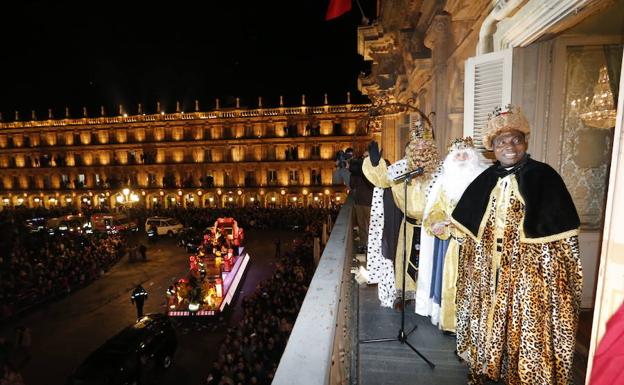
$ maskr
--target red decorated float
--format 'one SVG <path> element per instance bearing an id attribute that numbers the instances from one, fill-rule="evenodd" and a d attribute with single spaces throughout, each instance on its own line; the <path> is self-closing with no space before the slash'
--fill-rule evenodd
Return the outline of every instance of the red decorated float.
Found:
<path id="1" fill-rule="evenodd" d="M 214 315 L 221 311 L 231 302 L 250 259 L 248 254 L 242 246 L 243 230 L 233 218 L 218 218 L 211 230 L 204 234 L 202 243 L 197 254 L 189 256 L 189 272 L 187 276 L 179 279 L 167 289 L 168 316 L 207 316 Z"/>

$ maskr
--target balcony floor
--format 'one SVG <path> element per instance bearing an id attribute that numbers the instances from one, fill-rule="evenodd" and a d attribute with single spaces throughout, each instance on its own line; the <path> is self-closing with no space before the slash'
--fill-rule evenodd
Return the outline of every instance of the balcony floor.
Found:
<path id="1" fill-rule="evenodd" d="M 455 356 L 456 342 L 454 336 L 445 335 L 436 327 L 432 325 L 429 319 L 415 314 L 413 301 L 407 305 L 405 316 L 405 332 L 409 332 L 417 324 L 416 330 L 406 340 L 437 366 L 433 369 L 406 345 L 396 341 L 359 344 L 356 376 L 351 383 L 361 385 L 398 385 L 413 384 L 466 385 L 467 367 Z M 381 307 L 377 298 L 377 285 L 364 285 L 357 287 L 358 317 L 357 331 L 359 340 L 397 337 L 401 323 L 401 313 L 397 310 Z M 580 385 L 584 383 L 585 371 L 587 363 L 586 355 L 581 354 L 577 351 L 573 366 L 573 385 Z M 581 332 L 591 327 L 591 313 L 582 311 L 579 328 Z M 497 383 L 487 381 L 488 385 Z"/>
<path id="2" fill-rule="evenodd" d="M 408 332 L 417 324 L 416 330 L 408 336 L 407 341 L 437 366 L 433 369 L 405 344 L 396 341 L 359 344 L 357 379 L 358 385 L 386 385 L 427 384 L 466 385 L 467 367 L 455 356 L 455 337 L 445 335 L 426 318 L 415 314 L 413 301 L 407 305 L 405 316 L 405 331 Z M 393 309 L 384 308 L 379 305 L 376 285 L 366 286 L 359 286 L 358 293 L 359 310 L 358 321 L 359 340 L 383 338 L 397 338 L 401 324 L 401 313 Z"/>

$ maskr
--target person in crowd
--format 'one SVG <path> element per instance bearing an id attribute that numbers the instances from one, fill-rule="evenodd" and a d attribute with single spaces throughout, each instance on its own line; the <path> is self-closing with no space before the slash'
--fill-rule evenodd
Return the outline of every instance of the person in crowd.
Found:
<path id="1" fill-rule="evenodd" d="M 275 257 L 280 257 L 281 255 L 281 239 L 278 238 L 274 243 L 275 245 Z"/>
<path id="2" fill-rule="evenodd" d="M 352 159 L 349 166 L 350 178 L 350 187 L 354 202 L 354 207 L 355 221 L 358 228 L 359 245 L 358 252 L 364 253 L 368 242 L 369 222 L 373 190 L 374 186 L 367 180 L 362 170 L 362 165 L 364 158 L 368 157 L 368 150 L 362 156 Z"/>
<path id="3" fill-rule="evenodd" d="M 147 247 L 143 244 L 141 243 L 138 248 L 140 255 L 141 255 L 141 259 L 145 262 L 147 261 L 147 257 L 146 253 L 147 251 Z"/>
<path id="4" fill-rule="evenodd" d="M 131 303 L 135 305 L 137 313 L 137 319 L 143 318 L 143 309 L 145 300 L 149 297 L 147 291 L 143 288 L 141 284 L 138 284 L 133 291 L 131 295 Z"/>
<path id="5" fill-rule="evenodd" d="M 352 149 L 348 148 L 346 151 L 340 150 L 337 152 L 335 162 L 336 167 L 335 167 L 332 178 L 332 184 L 350 186 L 350 182 L 349 163 L 351 159 L 352 153 Z"/>
<path id="6" fill-rule="evenodd" d="M 527 137 L 530 132 L 529 124 L 519 109 L 508 106 L 505 110 L 498 109 L 489 117 L 483 143 L 487 149 L 493 149 L 497 162 L 478 176 L 467 188 L 452 213 L 452 222 L 463 241 L 459 257 L 457 287 L 457 352 L 469 365 L 469 384 L 483 384 L 486 378 L 512 385 L 570 384 L 582 283 L 578 238 L 580 221 L 572 199 L 560 175 L 550 166 L 532 159 L 527 153 Z"/>

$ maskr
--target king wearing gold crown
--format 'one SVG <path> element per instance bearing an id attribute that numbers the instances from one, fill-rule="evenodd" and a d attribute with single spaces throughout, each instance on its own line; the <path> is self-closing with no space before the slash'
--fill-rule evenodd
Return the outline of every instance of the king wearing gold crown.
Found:
<path id="1" fill-rule="evenodd" d="M 423 229 L 421 236 L 419 274 L 417 285 L 417 291 L 416 312 L 421 315 L 430 316 L 431 322 L 444 331 L 455 332 L 456 326 L 455 298 L 459 251 L 460 247 L 455 238 L 451 236 L 450 216 L 458 201 L 469 184 L 489 166 L 488 162 L 474 145 L 471 137 L 454 139 L 448 148 L 448 152 L 441 169 L 428 195 L 424 214 Z"/>
<path id="2" fill-rule="evenodd" d="M 487 378 L 513 385 L 519 384 L 534 385 L 569 384 L 571 372 L 582 286 L 582 273 L 579 255 L 578 237 L 580 221 L 571 197 L 560 175 L 548 165 L 531 159 L 527 153 L 527 138 L 530 133 L 529 124 L 518 108 L 509 108 L 505 111 L 497 110 L 490 116 L 483 142 L 486 148 L 493 149 L 497 162 L 482 173 L 467 187 L 452 213 L 451 220 L 462 243 L 459 256 L 456 298 L 457 312 L 457 352 L 469 365 L 469 384 L 481 384 Z"/>
<path id="3" fill-rule="evenodd" d="M 440 166 L 431 127 L 419 120 L 409 132 L 409 141 L 405 149 L 405 157 L 388 166 L 381 157 L 381 153 L 376 142 L 372 142 L 369 148 L 369 157 L 364 160 L 362 167 L 364 175 L 375 187 L 371 211 L 371 225 L 369 229 L 367 257 L 367 268 L 369 272 L 369 283 L 378 283 L 378 296 L 382 306 L 388 307 L 399 304 L 399 299 L 414 299 L 416 292 L 416 279 L 418 266 L 420 233 L 426 199 L 426 191 L 433 173 Z M 391 223 L 390 216 L 397 217 L 390 212 L 384 191 L 390 194 L 395 208 L 405 212 L 398 229 Z M 419 170 L 420 174 L 408 182 L 406 197 L 401 176 L 415 170 Z M 403 228 L 406 228 L 406 262 L 403 266 Z M 405 274 L 405 292 L 402 292 L 403 280 Z"/>

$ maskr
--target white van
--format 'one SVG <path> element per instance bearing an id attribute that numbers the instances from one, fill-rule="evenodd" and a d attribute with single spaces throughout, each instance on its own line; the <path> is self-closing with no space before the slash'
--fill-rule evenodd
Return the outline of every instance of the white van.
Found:
<path id="1" fill-rule="evenodd" d="M 179 233 L 183 229 L 183 225 L 177 220 L 173 218 L 165 217 L 148 217 L 145 223 L 145 232 L 147 233 L 153 225 L 156 229 L 157 235 L 164 235 L 173 236 Z"/>

